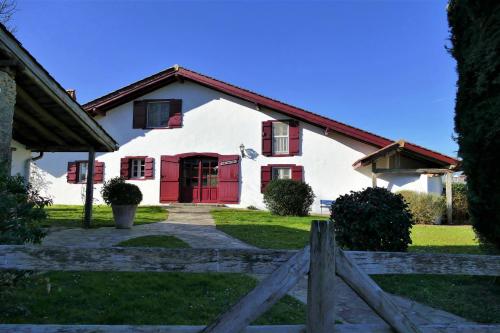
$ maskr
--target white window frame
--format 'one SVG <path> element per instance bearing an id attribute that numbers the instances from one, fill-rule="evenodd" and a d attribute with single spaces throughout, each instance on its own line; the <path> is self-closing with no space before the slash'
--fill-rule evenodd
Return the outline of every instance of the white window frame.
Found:
<path id="1" fill-rule="evenodd" d="M 279 179 L 292 179 L 292 168 L 290 167 L 272 167 L 272 180 Z M 285 176 L 285 170 L 289 171 L 288 172 L 288 175 Z"/>
<path id="2" fill-rule="evenodd" d="M 170 108 L 171 106 L 169 101 L 152 101 L 146 103 L 146 128 L 164 128 L 168 127 L 168 123 L 170 116 Z M 167 123 L 166 125 L 156 126 L 151 126 L 149 123 L 149 106 L 153 104 L 167 104 L 168 106 L 167 119 Z"/>
<path id="3" fill-rule="evenodd" d="M 86 161 L 79 161 L 78 163 L 77 161 L 78 171 L 78 183 L 86 183 L 87 179 L 88 167 L 88 162 Z M 84 168 L 84 172 L 82 172 L 82 166 L 86 166 Z"/>
<path id="4" fill-rule="evenodd" d="M 289 128 L 289 124 L 290 123 L 286 122 L 277 121 L 272 123 L 272 143 L 273 155 L 284 155 L 289 154 L 289 136 L 290 132 Z M 276 124 L 281 124 L 286 125 L 287 132 L 286 135 L 277 135 L 275 129 L 275 125 L 278 125 Z M 286 150 L 277 150 L 277 142 L 278 140 L 282 141 L 282 146 L 286 146 Z"/>
<path id="5" fill-rule="evenodd" d="M 130 179 L 144 179 L 145 177 L 145 158 L 134 158 L 130 160 Z"/>

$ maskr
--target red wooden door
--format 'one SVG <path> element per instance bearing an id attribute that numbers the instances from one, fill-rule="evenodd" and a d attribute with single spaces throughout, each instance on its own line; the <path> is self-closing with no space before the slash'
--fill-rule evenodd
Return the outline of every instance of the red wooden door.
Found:
<path id="1" fill-rule="evenodd" d="M 179 158 L 175 156 L 161 156 L 161 168 L 160 191 L 160 202 L 179 202 Z"/>
<path id="2" fill-rule="evenodd" d="M 240 155 L 224 155 L 219 157 L 219 185 L 218 190 L 219 202 L 224 203 L 239 203 L 239 192 L 240 164 Z"/>

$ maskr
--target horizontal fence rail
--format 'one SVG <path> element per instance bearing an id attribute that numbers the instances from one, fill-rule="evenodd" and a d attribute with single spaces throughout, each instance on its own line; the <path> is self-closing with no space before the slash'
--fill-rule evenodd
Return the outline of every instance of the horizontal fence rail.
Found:
<path id="1" fill-rule="evenodd" d="M 38 270 L 45 271 L 112 271 L 135 272 L 214 272 L 229 273 L 270 274 L 294 255 L 298 251 L 247 249 L 173 249 L 151 248 L 94 248 L 0 245 L 0 269 Z M 500 276 L 500 256 L 448 254 L 346 251 L 344 253 L 368 274 L 444 274 L 467 275 Z"/>
<path id="2" fill-rule="evenodd" d="M 127 333 L 131 332 L 140 333 L 198 333 L 206 327 L 204 326 L 182 326 L 168 325 L 154 326 L 144 325 L 140 326 L 130 325 L 37 325 L 15 324 L 0 324 L 0 333 Z M 428 325 L 421 325 L 420 328 L 424 333 L 499 333 L 499 325 L 489 324 L 430 324 Z M 340 324 L 336 325 L 333 333 L 392 333 L 394 332 L 388 325 L 378 324 Z M 264 325 L 262 326 L 247 326 L 241 333 L 306 333 L 306 325 Z"/>

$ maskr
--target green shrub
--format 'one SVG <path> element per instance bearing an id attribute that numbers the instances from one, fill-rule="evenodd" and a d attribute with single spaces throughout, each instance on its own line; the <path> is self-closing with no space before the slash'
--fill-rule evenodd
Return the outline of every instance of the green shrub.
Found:
<path id="1" fill-rule="evenodd" d="M 467 185 L 460 183 L 453 183 L 452 186 L 452 200 L 453 220 L 453 224 L 470 224 L 469 217 L 468 209 L 467 190 Z"/>
<path id="2" fill-rule="evenodd" d="M 406 251 L 409 244 L 411 244 L 410 232 L 413 222 L 411 214 L 407 204 L 400 194 L 395 194 L 383 188 L 375 187 L 356 192 L 352 191 L 348 194 L 341 196 L 332 204 L 331 217 L 334 221 L 336 240 L 341 247 L 351 250 L 386 251 Z"/>
<path id="3" fill-rule="evenodd" d="M 115 177 L 104 183 L 104 185 L 101 191 L 101 194 L 106 204 L 111 205 L 138 205 L 142 200 L 142 194 L 139 188 L 135 184 L 126 183 L 124 179 L 120 177 Z"/>
<path id="4" fill-rule="evenodd" d="M 252 205 L 251 205 L 246 208 L 249 210 L 258 210 L 258 208 L 256 206 Z"/>
<path id="5" fill-rule="evenodd" d="M 276 180 L 272 180 L 267 186 L 264 193 L 264 202 L 272 214 L 284 216 L 286 215 L 303 216 L 308 215 L 315 196 L 310 186 L 306 183 L 288 179 L 280 179 Z"/>
<path id="6" fill-rule="evenodd" d="M 418 224 L 436 224 L 445 212 L 446 208 L 445 198 L 442 195 L 405 190 L 399 192 L 407 203 L 411 212 L 415 223 Z"/>
<path id="7" fill-rule="evenodd" d="M 4 172 L 0 172 L 0 244 L 11 244 L 40 243 L 45 234 L 41 226 L 41 224 L 47 217 L 44 207 L 52 203 L 50 199 L 43 197 L 29 185 L 25 185 L 23 177 L 6 175 Z"/>

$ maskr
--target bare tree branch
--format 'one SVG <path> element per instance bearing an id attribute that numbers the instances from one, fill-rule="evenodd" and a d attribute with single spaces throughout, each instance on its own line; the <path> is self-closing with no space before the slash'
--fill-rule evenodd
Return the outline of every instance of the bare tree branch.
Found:
<path id="1" fill-rule="evenodd" d="M 10 32 L 14 32 L 15 31 L 15 27 L 11 26 L 10 23 L 13 16 L 17 10 L 17 2 L 14 0 L 0 0 L 0 23 L 1 23 L 7 27 L 7 28 Z"/>

